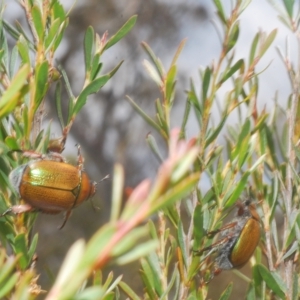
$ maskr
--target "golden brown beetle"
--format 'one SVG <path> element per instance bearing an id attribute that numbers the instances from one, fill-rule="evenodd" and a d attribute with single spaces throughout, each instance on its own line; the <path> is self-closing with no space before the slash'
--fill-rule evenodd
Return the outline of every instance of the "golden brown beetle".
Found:
<path id="1" fill-rule="evenodd" d="M 12 185 L 17 192 L 20 198 L 24 200 L 25 204 L 17 205 L 11 207 L 4 212 L 1 216 L 3 216 L 10 212 L 17 214 L 32 211 L 40 211 L 44 213 L 55 214 L 62 212 L 66 212 L 62 226 L 59 228 L 63 228 L 73 209 L 94 195 L 96 190 L 96 182 L 92 182 L 83 170 L 83 158 L 80 152 L 80 146 L 78 146 L 78 165 L 74 166 L 65 162 L 61 155 L 55 153 L 47 156 L 34 153 L 24 153 L 25 156 L 39 158 L 36 160 L 32 160 L 18 167 L 11 172 L 9 178 Z"/>
<path id="2" fill-rule="evenodd" d="M 238 202 L 238 206 L 239 206 L 237 214 L 233 221 L 225 225 L 219 229 L 208 233 L 209 235 L 213 235 L 219 232 L 221 233 L 221 239 L 209 246 L 204 248 L 197 252 L 197 255 L 201 255 L 203 252 L 211 250 L 213 251 L 219 251 L 215 260 L 215 269 L 212 275 L 211 279 L 216 275 L 217 275 L 223 270 L 229 270 L 229 269 L 242 267 L 250 258 L 253 254 L 260 240 L 260 219 L 254 205 L 249 199 L 244 202 Z"/>

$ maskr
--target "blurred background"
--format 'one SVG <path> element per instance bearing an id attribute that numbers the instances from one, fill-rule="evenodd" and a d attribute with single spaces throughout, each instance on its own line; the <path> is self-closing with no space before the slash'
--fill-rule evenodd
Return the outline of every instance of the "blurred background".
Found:
<path id="1" fill-rule="evenodd" d="M 76 142 L 81 145 L 87 172 L 93 180 L 100 181 L 105 175 L 113 173 L 113 167 L 116 162 L 122 163 L 125 169 L 126 186 L 134 187 L 143 179 L 147 177 L 152 178 L 158 167 L 158 162 L 147 146 L 145 140 L 148 133 L 156 134 L 132 108 L 125 98 L 127 94 L 152 116 L 155 111 L 154 100 L 160 96 L 157 86 L 149 77 L 142 64 L 147 57 L 140 45 L 142 41 L 147 42 L 167 69 L 179 43 L 187 37 L 186 43 L 178 62 L 178 82 L 172 121 L 174 127 L 180 124 L 186 99 L 185 91 L 189 88 L 191 78 L 195 81 L 195 87 L 200 86 L 199 69 L 204 68 L 219 56 L 221 47 L 220 40 L 213 25 L 218 23 L 212 0 L 92 0 L 78 1 L 60 0 L 67 11 L 71 9 L 69 24 L 63 41 L 57 53 L 56 60 L 67 72 L 74 93 L 79 92 L 84 80 L 83 38 L 87 28 L 90 24 L 100 36 L 106 31 L 112 36 L 134 13 L 138 15 L 137 23 L 129 35 L 107 52 L 102 59 L 104 66 L 103 73 L 109 71 L 122 60 L 125 60 L 119 71 L 99 93 L 88 99 L 88 104 L 77 117 L 69 136 L 64 154 L 70 162 L 76 162 L 77 157 Z M 39 232 L 38 259 L 37 267 L 41 275 L 39 282 L 46 291 L 51 285 L 51 273 L 56 274 L 69 247 L 79 238 L 88 239 L 109 218 L 111 181 L 107 180 L 98 184 L 98 191 L 92 202 L 101 209 L 95 212 L 89 200 L 74 211 L 63 230 L 56 229 L 63 221 L 63 215 L 56 216 L 40 214 L 33 231 Z M 275 47 L 285 48 L 285 43 L 290 33 L 284 27 L 277 18 L 276 10 L 267 1 L 253 0 L 241 17 L 241 30 L 235 57 L 248 59 L 249 48 L 256 33 L 260 30 L 268 33 L 275 28 L 279 29 L 274 43 L 259 65 L 261 71 L 265 70 L 260 79 L 259 109 L 268 109 L 273 106 L 275 97 L 285 107 L 291 89 L 285 70 Z M 61 130 L 56 119 L 53 91 L 47 97 L 44 122 L 46 127 L 49 121 L 53 119 L 52 138 L 61 137 Z M 16 2 L 6 0 L 5 18 L 12 23 L 16 20 L 24 24 L 23 11 Z M 122 269 L 114 269 L 115 276 L 124 273 L 125 280 L 133 286 L 132 281 L 139 287 L 138 265 L 130 265 Z M 212 282 L 222 290 L 231 279 L 238 280 L 232 272 L 225 272 Z M 191 117 L 188 127 L 188 137 L 197 134 L 198 128 Z M 240 292 L 242 296 L 246 285 L 234 284 L 236 300 Z M 219 92 L 218 99 L 222 105 L 222 93 L 226 93 L 226 86 Z M 290 38 L 290 51 L 293 57 L 294 41 Z M 233 124 L 238 121 L 233 118 L 228 121 Z M 166 150 L 161 142 L 162 154 Z M 218 110 L 212 118 L 218 118 Z M 214 300 L 214 293 L 209 296 Z"/>

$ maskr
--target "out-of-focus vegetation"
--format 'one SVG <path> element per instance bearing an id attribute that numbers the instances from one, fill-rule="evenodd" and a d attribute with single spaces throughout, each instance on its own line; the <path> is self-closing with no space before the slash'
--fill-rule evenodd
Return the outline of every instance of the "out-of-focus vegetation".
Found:
<path id="1" fill-rule="evenodd" d="M 246 55 L 238 56 L 235 51 L 240 34 L 240 18 L 250 1 L 236 0 L 228 7 L 223 1 L 213 0 L 218 18 L 214 25 L 220 39 L 221 51 L 215 60 L 200 70 L 198 78 L 183 89 L 178 64 L 185 40 L 179 41 L 177 34 L 181 28 L 175 14 L 169 12 L 170 5 L 162 2 L 134 2 L 126 8 L 111 1 L 103 5 L 94 0 L 67 12 L 59 1 L 19 0 L 26 22 L 10 22 L 5 19 L 5 6 L 1 5 L 0 40 L 0 212 L 20 201 L 8 178 L 10 171 L 28 160 L 19 150 L 28 150 L 46 154 L 50 151 L 62 153 L 67 141 L 81 144 L 90 176 L 109 173 L 112 179 L 98 184 L 103 200 L 99 212 L 86 205 L 76 208 L 65 228 L 59 232 L 54 224 L 60 225 L 63 217 L 43 215 L 38 221 L 36 213 L 0 217 L 0 299 L 122 299 L 128 297 L 132 299 L 227 299 L 231 297 L 253 299 L 298 299 L 299 211 L 298 183 L 299 179 L 299 110 L 298 106 L 300 79 L 299 57 L 291 58 L 288 49 L 278 49 L 278 60 L 282 60 L 292 87 L 289 97 L 282 106 L 275 102 L 269 111 L 258 107 L 261 69 L 259 63 L 276 39 L 277 29 L 267 32 L 260 31 L 254 36 Z M 261 219 L 261 240 L 247 269 L 226 271 L 233 283 L 215 290 L 216 283 L 223 279 L 222 275 L 207 283 L 213 272 L 215 256 L 196 251 L 208 247 L 215 241 L 208 233 L 221 227 L 227 214 L 234 208 L 237 200 L 251 197 Z M 299 12 L 294 1 L 283 0 L 276 8 L 282 21 L 294 36 L 300 51 Z M 139 149 L 132 136 L 149 147 L 149 154 L 144 165 L 152 169 L 152 179 L 139 180 L 143 173 Z M 208 14 L 204 7 L 191 8 L 186 5 L 174 4 L 174 10 L 206 19 Z M 65 258 L 57 275 L 55 267 L 59 259 L 50 255 L 53 249 L 72 244 L 69 250 L 61 250 Z M 161 30 L 161 48 L 154 51 L 150 46 L 155 30 Z M 142 84 L 141 70 L 140 50 L 148 57 L 142 63 L 149 77 L 146 85 Z M 169 59 L 167 63 L 158 58 L 168 42 Z M 134 33 L 137 27 L 144 29 L 144 43 Z M 195 136 L 189 138 L 187 127 L 193 119 Z M 152 131 L 143 139 L 142 122 Z M 235 126 L 227 124 L 232 115 L 238 116 Z M 147 30 L 147 17 L 152 18 L 151 29 Z M 58 122 L 54 125 L 48 118 L 49 113 Z M 98 18 L 108 27 L 99 27 Z M 279 115 L 284 128 L 278 128 Z M 176 104 L 182 108 L 179 118 Z M 120 8 L 125 12 L 118 19 Z M 216 106 L 219 114 L 213 113 Z M 242 293 L 236 285 L 243 287 Z"/>

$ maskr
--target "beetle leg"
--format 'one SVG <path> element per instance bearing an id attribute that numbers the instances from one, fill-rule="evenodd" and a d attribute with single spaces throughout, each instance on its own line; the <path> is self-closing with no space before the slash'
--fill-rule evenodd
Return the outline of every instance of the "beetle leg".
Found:
<path id="1" fill-rule="evenodd" d="M 33 211 L 37 211 L 38 210 L 28 204 L 23 204 L 19 205 L 15 205 L 11 207 L 10 207 L 0 215 L 0 217 L 2 217 L 6 215 L 11 212 L 15 214 L 21 214 L 27 212 Z"/>
<path id="2" fill-rule="evenodd" d="M 78 151 L 78 153 L 77 166 L 79 170 L 83 170 L 83 166 L 84 160 L 83 156 L 81 154 L 81 146 L 78 144 L 76 144 Z"/>
<path id="3" fill-rule="evenodd" d="M 94 202 L 91 200 L 93 200 L 91 197 L 90 202 L 94 211 L 99 211 L 100 209 L 100 207 L 96 206 Z"/>
<path id="4" fill-rule="evenodd" d="M 54 152 L 49 152 L 49 154 L 47 155 L 45 155 L 45 159 L 46 159 L 50 157 L 53 160 L 61 162 L 66 162 L 66 161 L 60 153 Z"/>
<path id="5" fill-rule="evenodd" d="M 217 241 L 209 246 L 206 247 L 200 250 L 195 251 L 197 256 L 200 256 L 203 252 L 211 250 L 215 250 L 211 252 L 210 251 L 209 255 L 213 252 L 217 251 L 219 246 L 223 246 L 222 245 L 227 243 L 229 240 L 233 238 L 233 235 L 229 235 Z"/>
<path id="6" fill-rule="evenodd" d="M 61 162 L 65 162 L 65 160 L 61 154 L 60 153 L 52 152 L 51 152 L 48 154 L 47 155 L 38 153 L 30 150 L 25 150 L 27 151 L 22 151 L 24 157 L 26 157 L 32 159 L 39 159 L 44 160 L 49 159 Z"/>
<path id="7" fill-rule="evenodd" d="M 62 229 L 65 225 L 67 221 L 71 214 L 72 210 L 71 208 L 70 210 L 66 211 L 62 225 L 59 227 L 58 228 L 58 229 Z"/>
<path id="8" fill-rule="evenodd" d="M 35 152 L 31 150 L 26 150 L 22 151 L 21 149 L 21 151 L 24 157 L 32 159 L 42 159 L 46 156 L 43 154 L 42 154 Z"/>
<path id="9" fill-rule="evenodd" d="M 231 222 L 233 223 L 229 223 L 216 230 L 208 232 L 207 235 L 214 235 L 222 231 L 232 228 L 237 225 L 237 222 Z"/>
<path id="10" fill-rule="evenodd" d="M 79 144 L 76 144 L 76 145 L 78 149 L 78 164 L 77 166 L 79 174 L 79 181 L 78 185 L 76 189 L 75 199 L 71 208 L 71 210 L 76 206 L 77 200 L 81 190 L 82 178 L 82 174 L 83 164 L 84 160 L 81 154 L 81 148 Z"/>
<path id="11" fill-rule="evenodd" d="M 70 216 L 72 210 L 76 205 L 77 200 L 81 189 L 82 177 L 83 162 L 84 162 L 83 156 L 81 154 L 81 148 L 79 144 L 76 144 L 78 151 L 78 157 L 77 166 L 79 173 L 79 183 L 76 190 L 77 190 L 77 193 L 75 195 L 75 199 L 71 208 L 71 209 L 66 212 L 65 215 L 63 223 L 59 228 L 60 229 L 62 229 L 66 223 L 66 222 Z"/>

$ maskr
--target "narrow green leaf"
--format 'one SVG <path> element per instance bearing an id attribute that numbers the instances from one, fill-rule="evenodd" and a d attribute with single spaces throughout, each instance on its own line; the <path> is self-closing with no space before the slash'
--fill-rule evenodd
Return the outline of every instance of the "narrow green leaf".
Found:
<path id="1" fill-rule="evenodd" d="M 76 115 L 86 103 L 87 97 L 92 94 L 95 93 L 97 93 L 107 82 L 110 78 L 110 76 L 109 75 L 105 75 L 96 79 L 86 86 L 83 90 L 78 97 L 75 105 L 73 111 L 73 115 Z"/>
<path id="2" fill-rule="evenodd" d="M 151 214 L 170 205 L 183 198 L 195 187 L 199 180 L 199 173 L 194 173 L 184 178 L 181 182 L 177 184 L 170 190 L 168 192 L 157 199 L 151 208 Z"/>
<path id="3" fill-rule="evenodd" d="M 218 125 L 216 129 L 208 134 L 208 135 L 205 142 L 205 148 L 206 148 L 216 139 L 218 135 L 221 131 L 223 128 L 228 116 L 227 113 L 225 113 L 221 121 Z"/>
<path id="4" fill-rule="evenodd" d="M 31 9 L 31 11 L 34 27 L 41 42 L 43 40 L 44 32 L 44 26 L 43 22 L 42 13 L 40 10 L 40 8 L 38 5 L 34 5 Z"/>
<path id="5" fill-rule="evenodd" d="M 202 123 L 202 117 L 203 111 L 200 102 L 197 97 L 194 86 L 193 82 L 191 80 L 191 89 L 188 93 L 188 100 L 193 106 L 195 114 L 196 114 L 196 118 L 201 129 Z"/>
<path id="6" fill-rule="evenodd" d="M 3 265 L 1 265 L 0 274 L 0 281 L 1 287 L 6 280 L 7 280 L 7 278 L 11 276 L 12 270 L 13 272 L 17 261 L 17 259 L 12 256 L 8 257 Z M 4 261 L 4 257 L 1 257 L 1 264 L 2 262 L 2 258 Z M 3 252 L 2 251 L 1 256 L 5 253 Z"/>
<path id="7" fill-rule="evenodd" d="M 12 49 L 11 53 L 9 65 L 9 74 L 10 78 L 14 78 L 13 77 L 16 71 L 17 66 L 18 66 L 17 62 L 19 57 L 18 56 L 18 49 L 16 46 Z M 1 60 L 1 54 L 0 56 L 0 62 Z"/>
<path id="8" fill-rule="evenodd" d="M 141 44 L 144 49 L 148 55 L 155 67 L 159 75 L 160 80 L 158 81 L 162 81 L 164 77 L 164 69 L 161 62 L 156 56 L 150 47 L 146 42 L 142 42 Z"/>
<path id="9" fill-rule="evenodd" d="M 198 204 L 195 209 L 194 212 L 193 218 L 194 226 L 194 249 L 198 249 L 200 246 L 202 242 L 203 237 L 205 236 L 206 232 L 204 229 L 203 218 L 202 205 L 200 205 Z"/>
<path id="10" fill-rule="evenodd" d="M 141 239 L 146 237 L 148 233 L 148 228 L 145 226 L 142 227 L 139 227 L 135 228 L 125 236 L 123 238 L 114 248 L 111 255 L 115 257 L 116 257 L 117 262 L 118 260 L 120 255 L 126 255 L 126 252 L 130 250 L 137 244 L 137 240 Z"/>
<path id="11" fill-rule="evenodd" d="M 120 265 L 124 265 L 138 260 L 141 258 L 146 256 L 155 251 L 159 246 L 159 242 L 156 240 L 151 240 L 138 245 L 136 240 L 135 243 L 137 246 L 125 254 L 121 256 L 120 256 L 115 260 L 116 264 Z"/>
<path id="12" fill-rule="evenodd" d="M 142 259 L 141 262 L 141 264 L 143 271 L 140 272 L 142 278 L 145 286 L 145 293 L 147 293 L 147 295 L 151 300 L 153 299 L 157 299 L 157 294 L 155 293 L 153 280 L 154 274 L 153 274 L 149 265 L 146 261 Z"/>
<path id="13" fill-rule="evenodd" d="M 0 63 L 4 57 L 5 51 L 4 53 L 4 49 L 0 49 Z M 15 49 L 15 48 L 14 47 L 14 49 Z M 11 75 L 11 72 L 10 73 Z"/>
<path id="14" fill-rule="evenodd" d="M 225 208 L 228 208 L 232 206 L 237 200 L 240 196 L 246 185 L 248 181 L 248 177 L 249 177 L 251 173 L 248 171 L 246 171 L 242 176 L 242 177 L 239 181 L 233 192 L 228 200 L 225 205 Z"/>
<path id="15" fill-rule="evenodd" d="M 106 75 L 101 76 L 94 80 L 85 87 L 78 97 L 75 105 L 73 109 L 73 113 L 72 114 L 74 115 L 78 114 L 78 113 L 85 104 L 86 102 L 87 97 L 91 94 L 96 93 L 100 90 L 100 88 L 104 86 L 107 82 L 117 71 L 122 64 L 123 62 L 122 60 L 111 72 Z"/>
<path id="16" fill-rule="evenodd" d="M 29 48 L 34 51 L 36 51 L 36 45 L 31 41 L 31 37 L 28 36 L 27 33 L 21 24 L 17 21 L 15 21 L 16 27 L 20 34 L 19 36 L 23 36 L 23 37 L 27 43 Z"/>
<path id="17" fill-rule="evenodd" d="M 260 58 L 264 55 L 267 50 L 273 42 L 275 38 L 277 33 L 277 29 L 274 29 L 268 36 L 261 47 L 260 52 L 259 54 Z"/>
<path id="18" fill-rule="evenodd" d="M 125 283 L 126 282 L 121 281 L 119 284 L 119 286 L 130 299 L 135 300 L 140 300 L 140 297 L 132 290 L 130 286 Z"/>
<path id="19" fill-rule="evenodd" d="M 297 251 L 299 250 L 299 245 L 297 241 L 295 241 L 285 254 L 283 256 L 281 259 L 281 261 L 285 260 L 287 258 Z"/>
<path id="20" fill-rule="evenodd" d="M 197 149 L 192 149 L 183 157 L 177 165 L 175 169 L 173 171 L 170 180 L 171 183 L 177 183 L 185 174 L 189 172 L 190 169 L 197 157 L 199 153 L 199 150 Z"/>
<path id="21" fill-rule="evenodd" d="M 60 66 L 59 65 L 59 70 L 61 73 L 65 83 L 65 87 L 69 96 L 70 99 L 69 100 L 68 118 L 68 122 L 66 123 L 69 123 L 72 117 L 73 113 L 73 107 L 75 102 L 75 98 L 73 93 L 71 87 L 68 77 L 64 69 Z"/>
<path id="22" fill-rule="evenodd" d="M 254 284 L 252 283 L 250 283 L 247 293 L 247 297 L 246 300 L 256 300 L 257 298 L 255 292 Z"/>
<path id="23" fill-rule="evenodd" d="M 5 143 L 11 150 L 18 149 L 19 149 L 19 146 L 15 137 L 9 136 L 5 138 Z"/>
<path id="24" fill-rule="evenodd" d="M 202 87 L 202 102 L 204 103 L 207 97 L 207 94 L 209 87 L 211 75 L 211 71 L 209 67 L 208 66 L 205 70 L 203 78 Z"/>
<path id="25" fill-rule="evenodd" d="M 177 68 L 176 65 L 172 65 L 172 66 L 169 70 L 166 77 L 166 84 L 165 82 L 166 90 L 166 98 L 170 104 L 174 95 L 174 85 L 177 72 Z"/>
<path id="26" fill-rule="evenodd" d="M 61 93 L 61 81 L 60 81 L 56 84 L 55 93 L 55 99 L 57 115 L 62 129 L 65 127 L 62 111 Z"/>
<path id="27" fill-rule="evenodd" d="M 86 265 L 87 266 L 95 263 L 96 258 L 98 258 L 101 252 L 107 245 L 114 235 L 116 231 L 116 228 L 114 224 L 107 223 L 107 224 L 101 227 L 93 236 L 89 241 L 86 247 L 85 255 L 83 259 L 82 259 L 80 264 L 84 269 Z"/>
<path id="28" fill-rule="evenodd" d="M 97 77 L 100 72 L 102 67 L 102 63 L 100 61 L 100 53 L 98 53 L 93 57 L 92 64 L 90 72 L 90 80 L 92 81 Z"/>
<path id="29" fill-rule="evenodd" d="M 45 38 L 45 42 L 44 42 L 46 50 L 47 52 L 48 50 L 48 48 L 52 45 L 54 41 L 56 36 L 58 35 L 60 26 L 61 24 L 61 20 L 58 18 L 51 23 L 51 27 L 49 28 L 47 36 Z"/>
<path id="30" fill-rule="evenodd" d="M 188 98 L 185 104 L 185 108 L 182 122 L 181 127 L 181 131 L 180 131 L 181 133 L 180 138 L 181 138 L 185 139 L 185 135 L 186 127 L 189 117 L 191 109 L 191 104 L 189 100 L 188 102 Z"/>
<path id="31" fill-rule="evenodd" d="M 160 87 L 162 86 L 162 79 L 161 75 L 157 72 L 157 68 L 154 68 L 154 67 L 149 61 L 145 60 L 143 62 L 144 69 L 145 68 L 149 75 L 156 84 Z"/>
<path id="32" fill-rule="evenodd" d="M 274 164 L 275 164 L 276 168 L 280 167 L 279 166 L 279 164 L 277 156 L 276 157 L 277 146 L 275 146 L 275 143 L 273 135 L 269 126 L 266 126 L 264 127 L 265 131 L 267 140 L 269 151 L 270 154 Z"/>
<path id="33" fill-rule="evenodd" d="M 113 284 L 113 274 L 111 271 L 106 278 L 105 282 L 104 283 L 101 283 L 99 284 L 103 286 L 102 287 L 106 290 Z M 102 282 L 103 278 L 102 277 L 101 282 Z M 102 273 L 101 278 L 103 275 Z"/>
<path id="34" fill-rule="evenodd" d="M 226 288 L 222 293 L 219 299 L 220 300 L 225 300 L 229 299 L 230 296 L 232 291 L 233 286 L 232 282 L 228 284 Z"/>
<path id="35" fill-rule="evenodd" d="M 55 37 L 49 46 L 49 47 L 51 46 L 53 51 L 55 51 L 58 47 L 59 46 L 62 39 L 64 35 L 64 32 L 68 24 L 68 19 L 67 19 L 63 22 L 62 22 L 56 35 L 55 36 Z M 47 50 L 49 50 L 48 48 Z"/>
<path id="36" fill-rule="evenodd" d="M 287 290 L 287 286 L 282 277 L 281 274 L 280 274 L 276 272 L 271 272 L 272 275 L 274 279 L 277 283 L 281 290 L 285 292 L 285 294 Z"/>
<path id="37" fill-rule="evenodd" d="M 5 26 L 5 22 L 3 21 L 3 17 L 1 13 L 0 18 L 0 47 L 2 51 L 1 58 L 0 62 L 3 63 L 4 67 L 8 70 L 9 68 L 8 63 L 9 65 L 9 52 L 8 45 L 7 41 L 6 36 L 4 33 L 3 25 L 4 26 Z M 2 11 L 3 13 L 3 10 Z"/>
<path id="38" fill-rule="evenodd" d="M 282 299 L 286 298 L 285 297 L 285 291 L 282 291 L 280 287 L 277 283 L 272 274 L 266 267 L 260 264 L 256 266 L 257 267 L 261 276 L 266 283 L 269 288 L 278 296 Z"/>
<path id="39" fill-rule="evenodd" d="M 16 40 L 18 40 L 20 36 L 20 32 L 19 32 L 12 26 L 4 20 L 1 20 L 0 28 L 2 23 L 3 25 L 3 26 L 10 35 Z M 3 47 L 3 41 L 0 42 L 2 42 L 1 44 Z"/>
<path id="40" fill-rule="evenodd" d="M 293 277 L 293 300 L 297 300 L 299 295 L 298 291 L 299 291 L 298 281 L 299 277 L 298 279 L 299 274 L 298 276 L 297 272 L 294 272 Z"/>
<path id="41" fill-rule="evenodd" d="M 265 113 L 261 115 L 260 115 L 258 120 L 255 125 L 255 126 L 252 131 L 251 134 L 255 133 L 257 131 L 261 131 L 265 125 L 265 122 L 269 115 L 270 114 Z"/>
<path id="42" fill-rule="evenodd" d="M 28 267 L 29 263 L 28 251 L 27 247 L 27 243 L 26 239 L 25 234 L 20 234 L 15 237 L 13 248 L 14 247 L 15 254 L 21 254 L 21 256 L 18 262 L 21 269 L 24 270 Z"/>
<path id="43" fill-rule="evenodd" d="M 21 91 L 22 87 L 26 84 L 26 80 L 29 74 L 30 69 L 28 64 L 22 66 L 12 80 L 10 85 L 7 89 L 3 94 L 0 103 L 0 118 L 6 115 L 12 111 L 20 100 Z"/>
<path id="44" fill-rule="evenodd" d="M 158 97 L 155 101 L 156 114 L 160 127 L 164 127 L 166 124 L 165 116 L 165 112 L 162 105 L 161 101 Z"/>
<path id="45" fill-rule="evenodd" d="M 188 254 L 186 250 L 186 234 L 185 236 L 183 225 L 181 221 L 179 221 L 178 224 L 177 231 L 178 243 L 181 250 L 182 255 L 185 267 L 188 263 Z"/>
<path id="46" fill-rule="evenodd" d="M 124 171 L 121 165 L 117 164 L 114 169 L 113 185 L 112 192 L 112 204 L 110 220 L 111 222 L 115 222 L 119 219 L 121 209 L 123 192 L 124 184 Z"/>
<path id="47" fill-rule="evenodd" d="M 126 96 L 126 98 L 130 103 L 133 107 L 139 114 L 148 124 L 154 128 L 159 132 L 161 131 L 160 128 L 156 122 L 152 119 L 136 104 L 133 99 L 132 99 L 128 96 Z"/>
<path id="48" fill-rule="evenodd" d="M 201 199 L 201 203 L 204 204 L 208 203 L 216 197 L 215 192 L 215 191 L 214 187 L 211 187 L 206 193 L 204 197 Z"/>
<path id="49" fill-rule="evenodd" d="M 237 21 L 234 25 L 229 35 L 228 42 L 226 49 L 226 53 L 227 53 L 235 46 L 239 36 L 239 22 Z"/>
<path id="50" fill-rule="evenodd" d="M 71 280 L 73 274 L 81 261 L 82 256 L 83 257 L 85 245 L 84 241 L 81 239 L 82 240 L 77 240 L 71 247 L 68 252 L 64 261 L 63 262 L 55 282 L 52 288 L 52 289 L 60 291 L 67 285 L 68 285 L 69 280 Z"/>
<path id="51" fill-rule="evenodd" d="M 251 173 L 256 169 L 259 164 L 260 164 L 265 160 L 266 154 L 263 154 L 263 155 L 259 157 L 251 167 L 249 170 Z"/>
<path id="52" fill-rule="evenodd" d="M 23 64 L 29 64 L 30 66 L 30 62 L 29 49 L 28 44 L 27 42 L 22 35 L 21 35 L 17 43 L 17 45 L 21 59 Z"/>
<path id="53" fill-rule="evenodd" d="M 31 262 L 36 250 L 38 239 L 38 234 L 36 233 L 33 238 L 30 245 L 28 252 L 28 256 L 29 262 Z"/>
<path id="54" fill-rule="evenodd" d="M 241 94 L 242 96 L 243 88 L 243 75 L 239 75 L 238 77 L 234 79 L 234 95 L 235 99 L 238 99 Z"/>
<path id="55" fill-rule="evenodd" d="M 150 133 L 149 133 L 146 138 L 146 140 L 149 146 L 153 153 L 156 157 L 161 164 L 163 162 L 163 158 L 161 154 L 155 139 L 153 135 Z"/>
<path id="56" fill-rule="evenodd" d="M 74 298 L 71 299 L 76 300 L 84 300 L 101 299 L 107 299 L 103 297 L 106 295 L 106 291 L 101 287 L 97 286 L 93 286 L 91 287 L 85 288 L 85 289 L 77 293 Z M 59 299 L 61 299 L 60 297 Z"/>
<path id="57" fill-rule="evenodd" d="M 285 16 L 279 15 L 278 18 L 288 29 L 293 30 L 293 28 L 291 24 L 290 19 L 289 20 L 288 16 Z"/>
<path id="58" fill-rule="evenodd" d="M 256 51 L 260 35 L 260 33 L 257 33 L 254 38 L 252 42 L 250 51 L 249 56 L 249 66 L 251 66 L 253 62 L 255 57 L 256 57 Z"/>
<path id="59" fill-rule="evenodd" d="M 52 11 L 53 17 L 53 18 L 55 21 L 58 17 L 61 21 L 61 22 L 65 21 L 66 17 L 66 14 L 64 9 L 62 5 L 59 1 L 53 1 L 52 8 L 51 13 Z"/>
<path id="60" fill-rule="evenodd" d="M 111 300 L 120 299 L 120 296 L 118 291 L 120 290 L 116 289 L 115 291 L 117 292 L 111 292 L 107 294 L 103 297 L 103 300 Z M 81 300 L 85 300 L 87 299 L 83 299 Z"/>
<path id="61" fill-rule="evenodd" d="M 39 149 L 42 148 L 42 144 L 44 143 L 44 130 L 41 130 L 37 136 L 34 142 L 34 149 L 38 150 L 36 149 L 39 148 Z M 37 153 L 43 153 L 45 152 L 40 152 L 40 151 Z"/>
<path id="62" fill-rule="evenodd" d="M 30 132 L 29 127 L 30 126 L 32 125 L 30 124 L 29 123 L 29 117 L 28 110 L 28 106 L 25 106 L 23 110 L 23 119 L 24 127 L 24 131 L 23 135 L 24 133 L 28 133 Z"/>
<path id="63" fill-rule="evenodd" d="M 90 25 L 86 31 L 84 39 L 84 51 L 85 63 L 86 73 L 87 73 L 91 70 L 92 64 L 91 65 L 94 49 L 94 39 L 95 33 L 94 35 L 94 30 Z"/>
<path id="64" fill-rule="evenodd" d="M 220 0 L 214 0 L 214 3 L 217 8 L 217 11 L 219 16 L 221 20 L 224 24 L 227 24 L 227 22 L 223 8 Z"/>
<path id="65" fill-rule="evenodd" d="M 168 283 L 168 284 L 164 292 L 161 296 L 161 299 L 167 299 L 169 294 L 173 287 L 176 281 L 178 282 L 180 278 L 180 275 L 178 270 L 177 268 L 172 272 L 172 276 Z M 177 294 L 179 293 L 178 288 L 176 294 L 174 294 L 174 299 L 179 299 Z"/>
<path id="66" fill-rule="evenodd" d="M 76 272 L 77 268 L 79 268 L 79 264 L 81 263 L 84 256 L 85 242 L 81 239 L 75 242 L 71 247 L 68 252 L 61 267 L 55 282 L 52 288 L 49 293 L 50 296 L 52 292 L 57 296 L 57 291 L 62 299 L 70 299 L 77 291 L 79 286 L 81 285 L 85 278 L 82 273 L 85 272 L 85 268 L 81 268 L 81 272 Z M 68 283 L 72 282 L 72 284 Z"/>
<path id="67" fill-rule="evenodd" d="M 245 121 L 245 122 L 242 127 L 241 131 L 238 137 L 236 146 L 234 151 L 233 151 L 231 156 L 233 161 L 238 155 L 240 155 L 240 152 L 242 144 L 246 141 L 246 143 L 249 139 L 250 135 L 251 123 L 248 117 Z"/>
<path id="68" fill-rule="evenodd" d="M 184 46 L 187 40 L 188 39 L 185 39 L 181 41 L 172 60 L 171 66 L 175 65 L 176 64 L 181 52 L 182 52 Z"/>
<path id="69" fill-rule="evenodd" d="M 13 288 L 15 288 L 19 279 L 19 274 L 15 273 L 11 275 L 9 279 L 8 277 L 8 281 L 5 282 L 5 284 L 1 285 L 0 294 L 0 299 L 4 299 L 5 296 L 8 296 L 8 292 L 9 293 L 11 292 Z"/>
<path id="70" fill-rule="evenodd" d="M 130 32 L 130 31 L 134 26 L 136 22 L 137 18 L 137 15 L 134 15 L 122 26 L 118 32 L 109 39 L 104 48 L 102 52 L 113 46 L 115 44 Z"/>
<path id="71" fill-rule="evenodd" d="M 107 287 L 107 293 L 109 293 L 114 290 L 115 290 L 121 280 L 123 276 L 124 275 L 121 275 L 117 277 L 109 286 L 105 286 L 106 289 Z M 113 297 L 112 300 L 114 299 Z"/>
<path id="72" fill-rule="evenodd" d="M 35 95 L 34 99 L 35 103 L 34 102 L 35 106 L 34 112 L 36 111 L 44 98 L 45 95 L 48 89 L 48 72 L 49 68 L 47 59 L 41 63 L 36 66 L 35 86 Z"/>
<path id="73" fill-rule="evenodd" d="M 283 0 L 284 5 L 288 14 L 291 19 L 293 19 L 293 12 L 294 4 L 295 4 L 294 0 Z"/>
<path id="74" fill-rule="evenodd" d="M 160 275 L 162 272 L 161 265 L 159 261 L 159 259 L 156 253 L 152 252 L 147 258 L 148 263 L 153 275 L 153 276 L 152 280 L 154 289 L 157 293 L 160 297 L 161 296 L 163 292 L 163 288 L 162 283 L 160 279 Z"/>
<path id="75" fill-rule="evenodd" d="M 230 78 L 233 74 L 239 70 L 244 68 L 244 60 L 242 59 L 240 59 L 223 75 L 219 83 L 217 84 L 219 85 L 223 84 L 226 80 Z"/>
<path id="76" fill-rule="evenodd" d="M 150 235 L 152 239 L 158 239 L 158 236 L 155 225 L 151 219 L 149 219 L 148 223 Z"/>
<path id="77" fill-rule="evenodd" d="M 151 290 L 154 287 L 155 275 L 153 272 L 154 269 L 150 267 L 150 266 L 149 262 L 145 259 L 141 259 L 141 265 L 142 269 L 144 272 L 145 277 L 151 286 Z M 156 275 L 158 275 L 157 273 Z"/>

